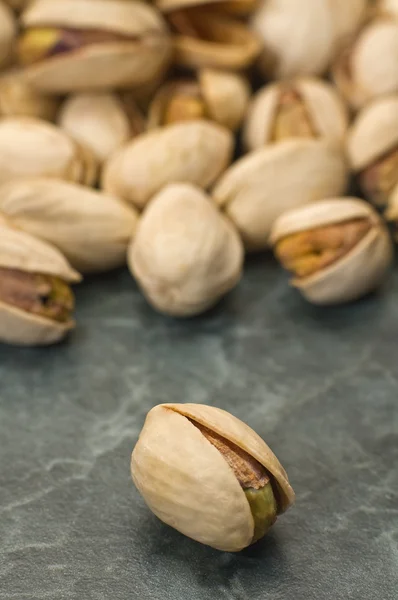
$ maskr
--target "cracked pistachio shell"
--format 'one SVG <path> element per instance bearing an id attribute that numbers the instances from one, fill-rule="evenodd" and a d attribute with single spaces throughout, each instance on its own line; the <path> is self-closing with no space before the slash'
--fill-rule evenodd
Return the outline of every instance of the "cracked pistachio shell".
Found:
<path id="1" fill-rule="evenodd" d="M 130 109 L 135 112 L 135 123 L 131 121 L 118 95 L 105 93 L 101 94 L 88 93 L 86 94 L 75 94 L 66 99 L 61 109 L 58 119 L 59 124 L 68 134 L 85 147 L 89 148 L 99 163 L 103 163 L 111 154 L 137 134 L 142 132 L 144 128 L 143 120 L 134 104 L 130 102 Z"/>
<path id="2" fill-rule="evenodd" d="M 16 228 L 4 218 L 0 218 L 0 267 L 56 276 L 69 283 L 78 283 L 81 279 L 79 273 L 72 268 L 60 252 L 50 245 Z M 54 343 L 65 337 L 70 330 L 74 328 L 75 323 L 72 319 L 64 323 L 59 322 L 29 313 L 23 310 L 0 301 L 0 341 L 8 343 L 22 345 L 45 345 Z"/>
<path id="3" fill-rule="evenodd" d="M 0 185 L 10 180 L 38 176 L 43 176 L 90 184 L 95 178 L 96 166 L 90 153 L 71 139 L 63 130 L 42 120 L 29 117 L 0 119 Z"/>
<path id="4" fill-rule="evenodd" d="M 133 481 L 149 507 L 156 516 L 182 533 L 197 541 L 223 551 L 238 551 L 250 545 L 253 539 L 254 523 L 247 499 L 233 472 L 221 454 L 190 420 L 197 422 L 230 441 L 256 459 L 269 473 L 278 502 L 278 514 L 284 513 L 294 502 L 295 496 L 284 469 L 266 443 L 247 425 L 229 413 L 215 407 L 188 403 L 184 404 L 165 404 L 156 406 L 148 413 L 138 441 L 132 453 L 131 470 Z"/>
<path id="5" fill-rule="evenodd" d="M 292 279 L 291 284 L 299 290 L 306 299 L 315 304 L 323 305 L 349 302 L 357 299 L 376 289 L 384 279 L 393 259 L 392 243 L 387 229 L 377 212 L 365 201 L 355 198 L 332 198 L 310 205 L 286 212 L 275 222 L 271 235 L 271 242 L 273 246 L 284 237 L 298 232 L 359 219 L 368 219 L 371 224 L 370 230 L 349 252 L 332 264 L 309 276 Z"/>
<path id="6" fill-rule="evenodd" d="M 66 256 L 72 266 L 82 273 L 102 272 L 126 264 L 126 254 L 128 245 L 136 229 L 138 216 L 135 210 L 117 198 L 87 188 L 83 186 L 45 178 L 37 178 L 20 181 L 16 180 L 2 186 L 0 193 L 0 211 L 12 220 L 21 229 L 54 245 Z"/>
<path id="7" fill-rule="evenodd" d="M 374 101 L 359 112 L 348 133 L 347 140 L 347 150 L 348 156 L 351 166 L 354 171 L 359 171 L 365 168 L 381 157 L 387 152 L 392 150 L 398 147 L 398 95 L 394 95 L 381 98 Z"/>
<path id="8" fill-rule="evenodd" d="M 165 22 L 161 15 L 148 3 L 136 1 L 108 0 L 34 0 L 20 16 L 23 29 L 52 27 L 102 31 L 121 35 L 126 39 L 89 44 L 78 49 L 47 58 L 26 68 L 27 77 L 34 86 L 46 92 L 59 94 L 82 91 L 141 86 L 151 81 L 171 60 L 171 39 Z"/>
<path id="9" fill-rule="evenodd" d="M 261 42 L 258 36 L 246 23 L 215 10 L 211 10 L 214 6 L 202 5 L 183 10 L 183 16 L 190 25 L 189 30 L 178 33 L 173 36 L 174 52 L 174 60 L 177 65 L 193 69 L 204 68 L 239 70 L 249 67 L 258 56 L 261 50 Z M 196 36 L 190 34 L 191 29 L 195 31 Z"/>
<path id="10" fill-rule="evenodd" d="M 189 184 L 178 183 L 167 186 L 153 198 L 139 222 L 135 238 L 131 243 L 128 254 L 128 262 L 132 273 L 150 303 L 161 312 L 175 316 L 186 317 L 201 313 L 217 303 L 219 299 L 237 284 L 241 277 L 243 262 L 243 248 L 238 235 L 232 225 L 216 208 L 203 191 Z"/>
<path id="11" fill-rule="evenodd" d="M 50 121 L 54 120 L 58 109 L 59 103 L 58 99 L 41 94 L 35 90 L 26 82 L 22 72 L 19 70 L 13 70 L 2 74 L 0 78 L 0 115 L 6 117 L 13 117 L 26 116 L 38 118 Z"/>
<path id="12" fill-rule="evenodd" d="M 197 120 L 169 125 L 140 135 L 116 152 L 106 163 L 103 171 L 102 182 L 103 189 L 107 192 L 123 198 L 142 210 L 152 197 L 167 184 L 178 181 L 191 183 L 203 188 L 210 186 L 226 168 L 231 160 L 234 140 L 230 131 L 217 124 L 203 120 Z"/>
<path id="13" fill-rule="evenodd" d="M 385 17 L 371 21 L 361 31 L 349 47 L 344 50 L 333 64 L 332 72 L 334 81 L 341 94 L 354 109 L 359 109 L 374 98 L 384 95 L 393 93 L 398 91 L 398 71 L 396 67 L 398 60 L 398 21 L 391 18 Z"/>
<path id="14" fill-rule="evenodd" d="M 366 12 L 367 4 L 366 0 L 308 0 L 301 2 L 294 0 L 264 0 L 254 15 L 251 24 L 254 29 L 262 38 L 264 47 L 259 66 L 265 75 L 276 78 L 288 78 L 300 75 L 321 75 L 326 71 L 333 57 L 345 38 L 355 32 L 361 24 Z"/>
<path id="15" fill-rule="evenodd" d="M 17 33 L 15 18 L 9 7 L 1 0 L 0 1 L 0 67 L 3 67 L 6 63 L 10 62 L 13 53 L 14 43 Z"/>
<path id="16" fill-rule="evenodd" d="M 333 141 L 342 142 L 347 131 L 348 123 L 348 115 L 345 105 L 332 86 L 320 79 L 305 77 L 301 77 L 288 82 L 288 88 L 298 93 L 306 109 L 309 121 L 316 133 L 315 137 Z M 244 126 L 243 135 L 245 147 L 249 150 L 260 148 L 272 142 L 273 130 L 277 113 L 280 97 L 286 88 L 286 82 L 276 82 L 260 89 L 253 97 L 248 110 Z"/>
<path id="17" fill-rule="evenodd" d="M 347 167 L 340 147 L 322 140 L 308 140 L 300 139 L 287 141 L 257 150 L 241 158 L 226 171 L 217 183 L 212 194 L 214 200 L 226 213 L 235 225 L 240 233 L 247 251 L 260 251 L 269 247 L 269 236 L 273 223 L 283 212 L 298 206 L 311 203 L 325 197 L 338 195 L 344 192 L 347 182 Z"/>

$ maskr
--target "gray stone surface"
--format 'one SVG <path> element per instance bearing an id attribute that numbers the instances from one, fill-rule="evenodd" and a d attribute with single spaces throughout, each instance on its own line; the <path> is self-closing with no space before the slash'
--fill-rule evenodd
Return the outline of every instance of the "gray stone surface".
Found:
<path id="1" fill-rule="evenodd" d="M 243 283 L 222 305 L 204 317 L 181 323 L 158 316 L 146 305 L 125 271 L 87 282 L 78 291 L 80 327 L 66 344 L 42 350 L 0 347 L 0 599 L 139 600 L 268 600 L 397 600 L 398 589 L 398 272 L 382 293 L 351 306 L 327 310 L 307 306 L 286 283 L 286 275 L 261 259 L 249 264 Z M 220 553 L 191 541 L 159 522 L 146 508 L 129 478 L 129 457 L 148 410 L 157 403 L 170 401 L 210 403 L 228 410 L 252 425 L 274 450 L 287 470 L 297 494 L 297 505 L 284 516 L 262 542 L 239 554 Z"/>

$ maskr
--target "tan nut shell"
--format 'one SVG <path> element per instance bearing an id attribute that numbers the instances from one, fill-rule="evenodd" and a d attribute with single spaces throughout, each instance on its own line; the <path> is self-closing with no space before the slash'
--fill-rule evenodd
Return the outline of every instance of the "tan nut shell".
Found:
<path id="1" fill-rule="evenodd" d="M 49 93 L 63 93 L 114 88 L 140 86 L 152 80 L 171 59 L 171 39 L 165 23 L 160 14 L 148 3 L 131 0 L 62 0 L 34 0 L 21 17 L 22 24 L 25 28 L 54 26 L 103 30 L 130 36 L 131 40 L 93 44 L 69 53 L 48 58 L 26 69 L 27 78 L 35 87 Z"/>
<path id="2" fill-rule="evenodd" d="M 372 228 L 364 238 L 345 256 L 331 265 L 308 277 L 292 279 L 292 285 L 299 289 L 305 298 L 315 304 L 334 304 L 352 301 L 361 297 L 378 287 L 385 277 L 393 259 L 392 245 L 388 231 L 377 213 L 368 203 L 356 198 L 332 198 L 308 206 L 304 206 L 286 213 L 277 220 L 272 230 L 271 239 L 273 245 L 283 237 L 297 232 L 355 219 L 366 218 L 371 220 Z"/>
<path id="3" fill-rule="evenodd" d="M 319 0 L 308 0 L 304 2 L 295 0 L 264 0 L 252 20 L 252 26 L 260 35 L 264 44 L 264 51 L 259 65 L 266 75 L 278 78 L 288 78 L 300 75 L 319 75 L 325 72 L 333 56 L 344 38 L 354 32 L 360 24 L 365 14 L 366 0 Z"/>
<path id="4" fill-rule="evenodd" d="M 396 67 L 398 60 L 398 20 L 386 18 L 381 18 L 370 22 L 362 31 L 349 49 L 338 58 L 334 64 L 332 71 L 334 80 L 341 93 L 354 109 L 358 109 L 376 97 L 391 93 L 398 92 L 398 71 Z M 348 59 L 349 65 L 348 70 L 346 63 Z"/>
<path id="5" fill-rule="evenodd" d="M 359 171 L 365 168 L 384 155 L 385 153 L 398 147 L 398 95 L 384 97 L 376 100 L 364 108 L 357 116 L 348 133 L 347 140 L 347 146 L 348 156 L 351 166 L 355 171 Z"/>
<path id="6" fill-rule="evenodd" d="M 19 269 L 25 271 L 53 275 L 72 283 L 80 281 L 80 275 L 72 269 L 60 252 L 53 247 L 12 226 L 4 220 L 0 219 L 0 267 Z M 13 344 L 24 345 L 43 345 L 55 343 L 64 337 L 75 325 L 73 319 L 63 324 L 27 312 L 0 301 L 0 341 Z"/>
<path id="7" fill-rule="evenodd" d="M 14 10 L 19 11 L 25 8 L 32 0 L 5 0 L 6 3 L 14 9 Z"/>
<path id="8" fill-rule="evenodd" d="M 241 276 L 243 259 L 243 248 L 238 235 L 229 221 L 219 213 L 208 197 L 199 189 L 189 184 L 178 183 L 166 186 L 158 195 L 154 197 L 142 216 L 138 226 L 136 236 L 129 249 L 128 262 L 132 272 L 150 303 L 161 312 L 175 316 L 186 317 L 201 313 L 217 303 L 220 298 L 237 284 Z"/>
<path id="9" fill-rule="evenodd" d="M 115 151 L 132 137 L 133 137 L 129 120 L 127 115 L 119 98 L 113 94 L 92 94 L 88 93 L 72 95 L 65 101 L 58 117 L 58 123 L 69 135 L 91 150 L 98 162 L 102 163 Z"/>
<path id="10" fill-rule="evenodd" d="M 150 509 L 163 521 L 193 539 L 223 551 L 239 551 L 250 544 L 253 537 L 254 523 L 245 495 L 233 473 L 220 453 L 188 419 L 196 421 L 234 443 L 258 460 L 269 472 L 278 488 L 280 498 L 279 515 L 294 503 L 295 496 L 282 466 L 267 444 L 247 425 L 232 415 L 215 407 L 192 404 L 165 404 L 156 406 L 149 412 L 137 443 L 132 454 L 131 471 L 134 482 Z"/>
<path id="11" fill-rule="evenodd" d="M 195 184 L 201 187 L 206 188 L 213 183 L 229 164 L 233 148 L 233 138 L 231 132 L 213 122 L 199 120 L 174 124 L 138 136 L 131 142 L 115 153 L 105 164 L 102 180 L 104 190 L 125 199 L 141 209 L 146 205 L 153 195 L 168 183 L 181 181 Z"/>
<path id="12" fill-rule="evenodd" d="M 319 137 L 332 141 L 343 142 L 348 126 L 348 115 L 346 107 L 332 86 L 320 79 L 302 77 L 291 81 L 292 88 L 298 91 L 306 106 L 312 123 Z M 286 83 L 276 82 L 260 89 L 254 96 L 249 107 L 243 131 L 244 146 L 249 150 L 260 148 L 270 143 L 274 121 L 280 95 Z"/>
<path id="13" fill-rule="evenodd" d="M 92 181 L 96 166 L 91 163 L 92 159 L 85 150 L 81 148 L 62 130 L 47 122 L 29 117 L 21 117 L 19 118 L 7 118 L 0 120 L 0 184 L 13 179 L 36 176 L 54 177 L 66 180 L 80 182 L 87 182 Z"/>
<path id="14" fill-rule="evenodd" d="M 389 197 L 388 204 L 386 211 L 384 212 L 384 216 L 388 221 L 396 223 L 398 222 L 398 186 L 395 186 L 394 190 Z M 397 241 L 398 238 L 396 231 L 394 236 Z"/>
<path id="15" fill-rule="evenodd" d="M 325 197 L 343 193 L 347 183 L 347 170 L 344 158 L 340 148 L 323 140 L 299 140 L 287 140 L 287 141 L 257 150 L 240 159 L 228 169 L 218 182 L 213 191 L 213 197 L 217 204 L 223 208 L 239 230 L 247 250 L 254 251 L 266 249 L 269 244 L 269 234 L 274 221 L 285 211 L 301 205 L 311 203 Z"/>
<path id="16" fill-rule="evenodd" d="M 35 90 L 26 82 L 22 72 L 18 70 L 13 70 L 2 74 L 0 78 L 0 115 L 5 117 L 22 116 L 27 116 L 44 119 L 50 121 L 54 120 L 59 104 L 58 99 L 46 96 L 41 94 Z"/>
<path id="17" fill-rule="evenodd" d="M 382 14 L 388 14 L 395 17 L 398 17 L 398 0 L 379 0 L 376 2 L 377 10 Z"/>
<path id="18" fill-rule="evenodd" d="M 16 25 L 14 16 L 8 6 L 5 5 L 2 0 L 0 0 L 0 68 L 10 61 L 12 55 L 14 43 L 16 36 Z"/>
<path id="19" fill-rule="evenodd" d="M 78 185 L 50 179 L 39 178 L 8 182 L 0 188 L 0 211 L 12 220 L 21 229 L 54 245 L 65 255 L 73 267 L 83 273 L 101 272 L 126 264 L 126 254 L 128 245 L 135 231 L 138 217 L 134 209 L 116 198 Z"/>

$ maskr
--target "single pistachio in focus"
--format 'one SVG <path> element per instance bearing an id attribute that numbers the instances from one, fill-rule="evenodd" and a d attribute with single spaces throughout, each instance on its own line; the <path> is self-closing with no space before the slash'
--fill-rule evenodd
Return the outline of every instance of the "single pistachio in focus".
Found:
<path id="1" fill-rule="evenodd" d="M 233 137 L 230 131 L 215 123 L 204 120 L 196 120 L 171 124 L 140 135 L 116 152 L 106 163 L 103 171 L 102 186 L 106 192 L 120 197 L 131 203 L 140 209 L 144 208 L 151 198 L 167 184 L 174 182 L 185 182 L 194 184 L 205 189 L 209 187 L 225 169 L 231 160 L 233 148 Z"/>
<path id="2" fill-rule="evenodd" d="M 260 35 L 263 42 L 263 51 L 258 65 L 265 76 L 280 79 L 289 78 L 304 75 L 321 75 L 326 72 L 333 58 L 347 37 L 353 34 L 360 26 L 366 14 L 367 0 L 307 0 L 303 2 L 295 0 L 263 0 L 252 19 L 251 24 L 254 30 Z"/>
<path id="3" fill-rule="evenodd" d="M 62 129 L 42 120 L 29 117 L 10 118 L 0 119 L 0 184 L 15 179 L 38 176 L 53 177 L 70 181 L 92 185 L 96 179 L 97 167 L 95 160 L 89 151 L 70 138 Z"/>
<path id="4" fill-rule="evenodd" d="M 153 198 L 140 219 L 135 237 L 131 243 L 128 253 L 128 263 L 131 271 L 149 302 L 159 311 L 173 316 L 186 317 L 202 313 L 217 303 L 219 299 L 237 284 L 241 277 L 243 265 L 243 248 L 238 235 L 232 225 L 217 209 L 203 191 L 189 184 L 175 183 L 167 186 Z"/>
<path id="5" fill-rule="evenodd" d="M 231 72 L 209 69 L 201 69 L 196 78 L 177 79 L 166 83 L 159 89 L 150 106 L 148 118 L 148 128 L 150 129 L 172 123 L 189 120 L 206 118 L 214 121 L 232 130 L 237 129 L 242 121 L 248 105 L 250 90 L 247 80 L 239 74 Z"/>
<path id="6" fill-rule="evenodd" d="M 348 127 L 348 116 L 346 108 L 332 86 L 322 80 L 301 77 L 294 80 L 278 82 L 263 87 L 253 96 L 246 118 L 243 134 L 245 146 L 249 150 L 253 150 L 271 143 L 293 138 L 321 138 L 342 143 Z"/>
<path id="7" fill-rule="evenodd" d="M 50 245 L 16 228 L 4 219 L 0 217 L 0 341 L 20 345 L 45 345 L 54 343 L 62 339 L 75 325 L 71 315 L 74 308 L 74 296 L 68 284 L 80 281 L 81 277 L 69 264 L 59 251 Z"/>
<path id="8" fill-rule="evenodd" d="M 354 109 L 358 109 L 377 97 L 398 92 L 398 70 L 396 66 L 398 62 L 398 20 L 387 16 L 371 20 L 358 34 L 353 40 L 341 53 L 335 61 L 332 68 L 332 73 L 335 84 L 342 95 Z"/>
<path id="9" fill-rule="evenodd" d="M 128 141 L 144 131 L 145 127 L 144 119 L 135 103 L 131 100 L 127 106 L 116 94 L 106 93 L 83 93 L 69 96 L 65 101 L 58 116 L 58 123 L 68 134 L 81 144 L 90 149 L 98 162 L 102 163 L 107 159 L 120 147 Z"/>
<path id="10" fill-rule="evenodd" d="M 34 0 L 21 15 L 22 32 L 18 44 L 19 63 L 26 67 L 26 75 L 35 87 L 49 93 L 64 93 L 141 86 L 152 80 L 171 60 L 171 41 L 166 24 L 160 14 L 148 3 L 136 1 L 111 0 Z"/>
<path id="11" fill-rule="evenodd" d="M 392 245 L 388 231 L 378 214 L 368 203 L 356 198 L 337 198 L 322 201 L 287 212 L 275 222 L 271 235 L 271 241 L 277 258 L 287 270 L 293 273 L 292 285 L 297 288 L 308 301 L 321 305 L 344 303 L 358 299 L 379 287 L 385 278 L 393 259 Z"/>
<path id="12" fill-rule="evenodd" d="M 388 205 L 391 194 L 398 185 L 398 95 L 382 97 L 374 101 L 359 112 L 347 135 L 347 153 L 352 169 L 357 175 L 360 186 L 366 197 L 379 207 L 384 207 Z"/>
<path id="13" fill-rule="evenodd" d="M 179 66 L 193 69 L 204 68 L 239 70 L 249 67 L 259 55 L 261 48 L 261 43 L 256 33 L 250 29 L 246 23 L 239 19 L 233 18 L 218 8 L 218 3 L 208 3 L 180 8 L 169 12 L 165 15 L 173 33 L 174 55 L 174 61 Z"/>
<path id="14" fill-rule="evenodd" d="M 269 247 L 269 235 L 274 221 L 285 211 L 298 206 L 314 202 L 324 197 L 338 195 L 344 193 L 347 182 L 347 169 L 341 148 L 324 140 L 298 139 L 269 146 L 252 152 L 235 162 L 221 177 L 214 188 L 212 195 L 214 200 L 227 214 L 239 231 L 247 251 L 260 251 Z"/>
<path id="15" fill-rule="evenodd" d="M 128 245 L 135 232 L 138 216 L 133 207 L 114 197 L 83 186 L 49 178 L 35 178 L 18 181 L 14 180 L 0 187 L 0 212 L 7 216 L 14 224 L 23 230 L 56 246 L 65 256 L 73 267 L 82 273 L 102 272 L 125 265 Z"/>
<path id="16" fill-rule="evenodd" d="M 11 61 L 13 52 L 15 39 L 16 39 L 17 31 L 16 21 L 12 12 L 8 6 L 1 0 L 0 1 L 0 68 Z"/>
<path id="17" fill-rule="evenodd" d="M 60 103 L 57 98 L 44 95 L 34 89 L 26 81 L 21 70 L 14 69 L 9 71 L 2 73 L 0 77 L 0 116 L 9 117 L 15 117 L 26 116 L 38 118 L 50 121 L 54 120 Z"/>
<path id="18" fill-rule="evenodd" d="M 154 407 L 148 414 L 131 458 L 131 470 L 133 481 L 150 509 L 161 520 L 194 540 L 222 551 L 238 552 L 263 537 L 281 514 L 285 512 L 295 501 L 295 494 L 289 483 L 286 472 L 270 448 L 250 427 L 229 413 L 216 407 L 188 403 L 184 404 L 163 404 Z"/>

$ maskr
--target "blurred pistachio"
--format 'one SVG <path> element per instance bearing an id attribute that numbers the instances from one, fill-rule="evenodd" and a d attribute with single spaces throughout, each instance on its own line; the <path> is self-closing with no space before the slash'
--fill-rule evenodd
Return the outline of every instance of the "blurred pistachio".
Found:
<path id="1" fill-rule="evenodd" d="M 1 74 L 0 79 L 0 116 L 11 117 L 26 116 L 35 117 L 50 121 L 54 120 L 60 103 L 57 98 L 45 96 L 32 88 L 26 81 L 21 71 L 14 69 Z"/>
<path id="2" fill-rule="evenodd" d="M 13 14 L 9 7 L 1 0 L 0 1 L 0 69 L 6 65 L 11 61 L 14 49 L 14 45 L 17 33 L 17 25 Z"/>

